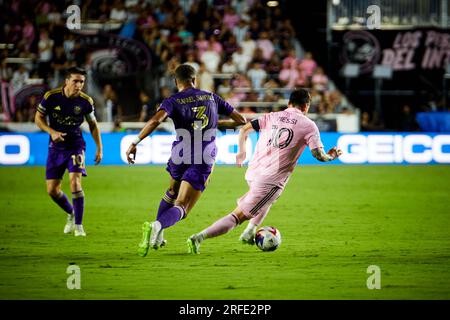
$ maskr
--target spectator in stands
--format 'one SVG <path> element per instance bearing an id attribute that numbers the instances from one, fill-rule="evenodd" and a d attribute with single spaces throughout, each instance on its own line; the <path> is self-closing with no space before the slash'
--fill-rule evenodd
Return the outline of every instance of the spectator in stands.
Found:
<path id="1" fill-rule="evenodd" d="M 328 78 L 321 67 L 317 67 L 316 70 L 313 75 L 311 81 L 312 87 L 317 90 L 323 92 L 327 90 L 328 88 Z"/>
<path id="2" fill-rule="evenodd" d="M 210 41 L 208 49 L 201 55 L 200 60 L 205 66 L 207 70 L 211 73 L 215 73 L 218 71 L 218 67 L 221 60 L 221 56 L 219 54 L 215 49 L 214 51 L 214 44 Z"/>
<path id="3" fill-rule="evenodd" d="M 198 74 L 200 67 L 200 66 L 198 62 L 197 62 L 195 58 L 195 55 L 192 51 L 187 53 L 186 60 L 185 64 L 187 64 L 193 67 Z"/>
<path id="4" fill-rule="evenodd" d="M 354 112 L 353 108 L 346 98 L 342 94 L 339 90 L 335 90 L 327 93 L 328 95 L 328 99 L 330 106 L 330 112 L 335 113 L 345 113 L 350 114 Z"/>
<path id="5" fill-rule="evenodd" d="M 230 80 L 228 79 L 224 79 L 222 83 L 221 82 L 217 88 L 217 94 L 221 96 L 223 99 L 227 101 L 230 98 L 232 89 Z"/>
<path id="6" fill-rule="evenodd" d="M 223 45 L 224 51 L 225 58 L 230 56 L 235 52 L 236 52 L 239 46 L 237 42 L 236 38 L 234 35 L 230 35 L 226 41 L 225 40 Z"/>
<path id="7" fill-rule="evenodd" d="M 24 22 L 24 25 L 22 29 L 22 39 L 20 42 L 24 44 L 24 49 L 30 50 L 36 36 L 36 32 L 35 28 L 33 24 L 30 20 L 26 18 Z"/>
<path id="8" fill-rule="evenodd" d="M 141 107 L 141 111 L 139 119 L 140 122 L 144 122 L 148 121 L 149 118 L 154 115 L 154 114 L 159 107 L 163 100 L 169 97 L 172 93 L 171 89 L 166 86 L 164 86 L 159 89 L 159 95 L 156 100 L 152 102 L 146 93 L 142 90 L 140 94 Z"/>
<path id="9" fill-rule="evenodd" d="M 3 81 L 8 82 L 12 79 L 13 75 L 13 69 L 9 66 L 7 62 L 7 58 L 6 57 L 2 59 L 0 63 L 0 81 Z"/>
<path id="10" fill-rule="evenodd" d="M 274 47 L 273 43 L 269 38 L 269 33 L 264 31 L 259 34 L 259 37 L 257 41 L 256 40 L 257 47 L 262 49 L 263 53 L 263 58 L 264 56 L 265 61 L 269 61 L 271 59 L 272 55 L 274 52 Z"/>
<path id="11" fill-rule="evenodd" d="M 250 69 L 248 70 L 247 75 L 251 82 L 253 88 L 261 88 L 267 77 L 267 73 L 262 67 L 260 63 L 253 63 Z"/>
<path id="12" fill-rule="evenodd" d="M 63 44 L 65 55 L 68 61 L 73 61 L 74 59 L 75 39 L 75 38 L 74 34 L 70 33 L 64 35 L 64 40 Z"/>
<path id="13" fill-rule="evenodd" d="M 298 71 L 296 67 L 296 64 L 291 62 L 292 63 L 283 65 L 283 68 L 280 73 L 279 78 L 279 79 L 281 83 L 284 88 L 291 89 L 295 88 L 297 81 L 298 81 L 299 75 Z M 289 95 L 288 91 L 286 94 Z"/>
<path id="14" fill-rule="evenodd" d="M 127 14 L 128 14 L 123 2 L 124 1 L 119 0 L 115 0 L 114 3 L 114 4 L 110 12 L 109 19 L 114 21 L 123 23 L 124 22 L 127 20 Z"/>
<path id="15" fill-rule="evenodd" d="M 242 46 L 242 43 L 245 39 L 245 37 L 249 29 L 249 27 L 245 20 L 241 19 L 240 19 L 238 24 L 232 29 L 232 32 L 236 38 L 237 42 L 239 46 Z M 250 34 L 249 32 L 249 36 L 250 38 Z"/>
<path id="16" fill-rule="evenodd" d="M 248 64 L 251 62 L 252 58 L 245 54 L 243 54 L 243 50 L 240 46 L 236 52 L 232 54 L 232 60 L 235 65 L 236 65 L 238 72 L 242 73 L 246 73 Z"/>
<path id="17" fill-rule="evenodd" d="M 40 101 L 36 95 L 31 95 L 26 100 L 24 104 L 20 106 L 16 106 L 17 108 L 15 117 L 17 122 L 34 122 L 34 118 L 37 108 L 38 105 Z"/>
<path id="18" fill-rule="evenodd" d="M 13 74 L 13 76 L 11 82 L 13 89 L 14 94 L 16 94 L 26 85 L 29 78 L 29 72 L 28 72 L 23 64 L 20 64 L 18 68 Z"/>
<path id="19" fill-rule="evenodd" d="M 416 123 L 415 115 L 412 111 L 410 105 L 408 104 L 404 104 L 402 108 L 402 112 L 400 117 L 400 121 L 399 130 L 401 131 L 405 131 L 409 132 L 414 131 L 418 131 L 419 127 L 417 121 Z"/>
<path id="20" fill-rule="evenodd" d="M 224 73 L 231 73 L 233 74 L 237 72 L 238 71 L 236 66 L 233 61 L 232 56 L 228 56 L 226 60 L 222 65 L 221 68 L 221 72 Z"/>
<path id="21" fill-rule="evenodd" d="M 307 52 L 306 51 L 305 56 L 301 61 L 300 64 L 308 77 L 312 77 L 314 73 L 317 66 L 317 64 L 313 58 L 312 54 L 311 52 Z"/>
<path id="22" fill-rule="evenodd" d="M 229 30 L 233 30 L 234 27 L 239 23 L 240 19 L 236 12 L 236 10 L 231 6 L 226 6 L 224 11 L 223 22 L 226 25 Z"/>
<path id="23" fill-rule="evenodd" d="M 111 84 L 106 84 L 103 89 L 104 109 L 104 114 L 102 120 L 106 122 L 113 122 L 117 119 L 121 121 L 122 115 L 122 111 L 118 101 L 117 93 L 113 88 Z"/>
<path id="24" fill-rule="evenodd" d="M 253 59 L 255 48 L 256 50 L 257 45 L 256 41 L 253 39 L 252 39 L 250 31 L 245 34 L 244 40 L 240 43 L 241 48 L 242 46 L 243 51 L 242 53 Z"/>
<path id="25" fill-rule="evenodd" d="M 196 80 L 198 83 L 198 88 L 201 90 L 209 91 L 210 92 L 214 92 L 214 88 L 215 88 L 214 84 L 214 80 L 211 73 L 207 68 L 203 61 L 200 65 L 200 69 L 197 76 Z"/>
<path id="26" fill-rule="evenodd" d="M 199 60 L 203 54 L 208 48 L 209 47 L 209 43 L 207 39 L 206 40 L 206 35 L 204 31 L 202 31 L 197 35 L 197 39 L 195 41 L 195 47 L 197 50 L 197 56 Z"/>
<path id="27" fill-rule="evenodd" d="M 39 74 L 40 77 L 46 79 L 49 73 L 50 69 L 50 63 L 53 57 L 53 51 L 54 41 L 49 38 L 49 32 L 45 29 L 41 29 L 40 35 L 40 39 L 38 43 Z"/>
<path id="28" fill-rule="evenodd" d="M 51 63 L 51 67 L 53 71 L 53 82 L 51 86 L 52 87 L 56 87 L 63 83 L 62 82 L 64 75 L 65 69 L 68 68 L 69 64 L 67 60 L 65 55 L 64 48 L 61 46 L 57 46 L 55 49 L 54 58 L 53 58 Z"/>

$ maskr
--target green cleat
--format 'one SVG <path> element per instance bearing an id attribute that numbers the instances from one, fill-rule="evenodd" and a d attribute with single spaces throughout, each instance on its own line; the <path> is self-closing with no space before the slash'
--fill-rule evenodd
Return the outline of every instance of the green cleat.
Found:
<path id="1" fill-rule="evenodd" d="M 139 245 L 138 252 L 139 256 L 145 257 L 147 255 L 149 248 L 149 244 L 150 236 L 152 229 L 152 224 L 149 222 L 144 222 L 143 226 L 142 227 L 143 234 L 141 242 Z"/>
<path id="2" fill-rule="evenodd" d="M 198 240 L 195 235 L 194 235 L 187 239 L 188 251 L 188 253 L 193 254 L 200 254 L 200 249 L 199 251 L 201 241 Z"/>

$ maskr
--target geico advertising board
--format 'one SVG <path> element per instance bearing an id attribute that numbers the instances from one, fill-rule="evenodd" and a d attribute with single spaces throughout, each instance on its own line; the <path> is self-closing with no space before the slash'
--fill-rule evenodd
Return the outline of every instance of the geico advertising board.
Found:
<path id="1" fill-rule="evenodd" d="M 412 134 L 398 133 L 368 133 L 354 134 L 322 133 L 321 138 L 326 150 L 336 145 L 343 150 L 343 155 L 334 164 L 354 164 L 450 164 L 450 134 L 438 134 L 416 133 Z M 47 156 L 49 139 L 46 133 L 1 133 L 0 138 L 0 165 L 4 166 L 13 165 L 45 165 Z M 142 141 L 139 145 L 136 160 L 136 164 L 165 164 L 170 156 L 171 147 L 176 135 L 171 134 L 155 133 Z M 137 134 L 121 133 L 103 133 L 102 137 L 104 158 L 102 164 L 127 164 L 125 152 L 131 142 Z M 216 160 L 216 164 L 234 164 L 237 150 L 238 133 L 218 133 L 217 138 L 218 153 Z M 95 156 L 95 143 L 89 134 L 84 135 L 87 144 L 86 157 L 86 164 L 93 164 Z M 251 158 L 257 141 L 257 133 L 252 133 L 247 142 L 247 161 Z M 322 164 L 313 158 L 307 147 L 299 160 L 299 164 Z"/>

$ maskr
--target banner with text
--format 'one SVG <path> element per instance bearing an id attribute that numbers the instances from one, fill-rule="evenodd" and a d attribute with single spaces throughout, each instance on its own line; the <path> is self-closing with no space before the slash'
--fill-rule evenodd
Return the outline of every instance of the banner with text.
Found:
<path id="1" fill-rule="evenodd" d="M 414 134 L 396 133 L 364 133 L 354 134 L 322 133 L 321 138 L 326 150 L 334 146 L 341 148 L 343 152 L 342 157 L 331 163 L 338 164 L 450 164 L 450 135 L 421 133 Z M 48 151 L 49 138 L 47 134 L 41 133 L 1 133 L 0 138 L 0 166 L 27 165 L 45 165 Z M 172 144 L 175 136 L 168 133 L 156 133 L 145 139 L 139 144 L 136 159 L 136 164 L 143 165 L 149 164 L 158 165 L 165 165 L 170 156 Z M 136 135 L 127 133 L 103 133 L 102 137 L 104 158 L 102 164 L 107 165 L 116 165 L 127 164 L 125 152 Z M 235 165 L 235 158 L 237 150 L 238 137 L 237 133 L 220 133 L 217 137 L 218 154 L 216 160 L 217 164 Z M 86 133 L 85 138 L 87 144 L 86 157 L 86 165 L 93 165 L 95 156 L 95 143 L 90 135 Z M 297 164 L 323 164 L 313 158 L 307 147 Z M 252 133 L 247 142 L 247 161 L 252 157 L 257 139 L 257 133 Z"/>

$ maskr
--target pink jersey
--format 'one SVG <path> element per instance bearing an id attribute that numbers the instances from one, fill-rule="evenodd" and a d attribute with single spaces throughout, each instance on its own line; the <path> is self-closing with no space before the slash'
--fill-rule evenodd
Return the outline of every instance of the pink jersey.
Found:
<path id="1" fill-rule="evenodd" d="M 307 145 L 312 149 L 323 147 L 317 125 L 296 108 L 287 108 L 285 110 L 266 114 L 257 120 L 259 125 L 260 133 L 255 152 L 246 173 L 246 180 L 251 181 L 256 181 L 268 184 L 272 184 L 283 188 L 287 182 L 297 163 L 298 159 Z"/>

